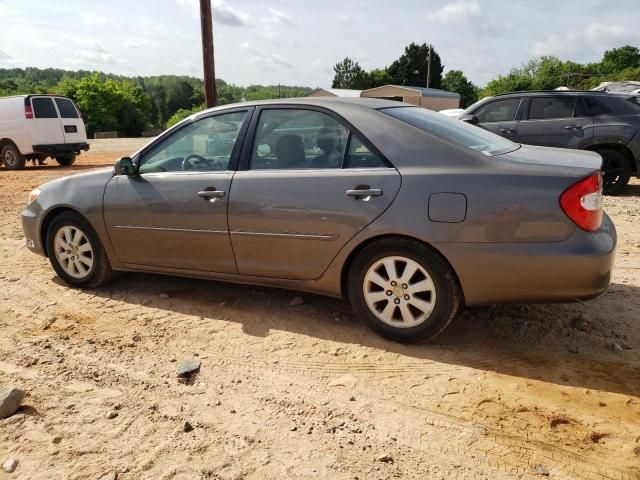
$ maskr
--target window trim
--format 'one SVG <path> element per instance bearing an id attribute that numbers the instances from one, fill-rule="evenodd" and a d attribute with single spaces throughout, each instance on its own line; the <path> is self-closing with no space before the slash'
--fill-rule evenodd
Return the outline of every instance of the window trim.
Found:
<path id="1" fill-rule="evenodd" d="M 152 142 L 136 153 L 132 161 L 134 164 L 136 174 L 142 176 L 160 174 L 166 175 L 185 174 L 196 174 L 227 173 L 236 171 L 240 156 L 241 150 L 248 127 L 254 113 L 255 107 L 251 106 L 245 107 L 237 107 L 207 112 L 196 116 L 188 121 L 183 121 L 168 129 Z M 244 120 L 239 132 L 230 157 L 228 165 L 226 170 L 216 171 L 184 171 L 162 172 L 154 172 L 140 173 L 139 170 L 145 156 L 151 150 L 171 136 L 189 125 L 206 118 L 229 114 L 239 112 L 246 112 Z"/>
<path id="2" fill-rule="evenodd" d="M 530 96 L 526 116 L 522 121 L 551 121 L 564 120 L 576 118 L 584 118 L 582 117 L 575 117 L 576 107 L 578 103 L 579 97 L 575 96 L 570 96 L 546 95 L 541 95 L 537 96 Z M 530 118 L 531 109 L 533 100 L 543 98 L 569 98 L 573 99 L 574 103 L 571 117 L 538 118 Z"/>
<path id="3" fill-rule="evenodd" d="M 478 124 L 479 123 L 484 124 L 495 124 L 499 123 L 514 122 L 519 120 L 519 114 L 523 104 L 523 97 L 514 97 L 510 98 L 503 98 L 493 99 L 483 105 L 478 106 L 471 114 L 477 116 L 477 112 L 481 109 L 485 108 L 490 105 L 496 103 L 508 100 L 518 100 L 518 104 L 514 112 L 514 117 L 510 120 L 504 120 L 488 122 L 483 122 L 479 120 Z"/>
<path id="4" fill-rule="evenodd" d="M 254 145 L 258 122 L 262 111 L 267 110 L 283 109 L 290 110 L 307 110 L 320 112 L 328 115 L 345 127 L 349 133 L 343 154 L 340 168 L 331 168 L 313 169 L 309 168 L 297 169 L 269 169 L 268 172 L 282 172 L 297 171 L 312 172 L 316 171 L 323 172 L 330 171 L 353 170 L 344 168 L 345 160 L 353 133 L 355 133 L 361 138 L 363 143 L 370 151 L 374 153 L 382 160 L 386 167 L 375 167 L 378 169 L 387 169 L 391 168 L 395 169 L 394 165 L 369 141 L 367 137 L 344 118 L 332 110 L 322 107 L 314 105 L 284 103 L 282 104 L 276 104 L 258 105 L 253 115 L 244 140 L 240 157 L 240 161 L 237 167 L 237 171 L 266 171 L 264 170 L 253 170 L 249 168 Z"/>

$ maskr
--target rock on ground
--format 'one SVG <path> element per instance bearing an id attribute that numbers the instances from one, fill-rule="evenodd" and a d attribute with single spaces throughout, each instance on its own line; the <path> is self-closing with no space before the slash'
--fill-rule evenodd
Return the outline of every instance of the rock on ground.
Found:
<path id="1" fill-rule="evenodd" d="M 23 390 L 13 387 L 8 387 L 0 391 L 0 419 L 6 418 L 14 414 L 20 406 L 25 394 Z"/>

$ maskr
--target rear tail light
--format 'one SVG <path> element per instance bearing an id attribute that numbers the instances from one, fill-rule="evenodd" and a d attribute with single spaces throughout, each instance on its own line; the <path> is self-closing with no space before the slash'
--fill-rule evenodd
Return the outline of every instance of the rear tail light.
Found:
<path id="1" fill-rule="evenodd" d="M 591 232 L 596 231 L 601 225 L 603 216 L 602 195 L 602 180 L 600 171 L 582 179 L 564 191 L 560 197 L 560 203 L 562 208 L 565 213 L 577 226 L 586 231 Z"/>
<path id="2" fill-rule="evenodd" d="M 25 118 L 28 119 L 34 119 L 33 112 L 31 105 L 25 105 Z"/>

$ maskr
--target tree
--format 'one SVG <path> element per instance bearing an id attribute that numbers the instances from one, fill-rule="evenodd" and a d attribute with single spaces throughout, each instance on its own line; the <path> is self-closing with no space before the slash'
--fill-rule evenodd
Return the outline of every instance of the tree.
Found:
<path id="1" fill-rule="evenodd" d="M 442 88 L 447 91 L 458 93 L 460 96 L 460 107 L 465 108 L 475 102 L 478 97 L 478 88 L 470 81 L 466 78 L 462 71 L 458 70 L 452 70 L 447 72 L 442 81 Z"/>
<path id="2" fill-rule="evenodd" d="M 422 87 L 426 86 L 427 73 L 429 54 L 429 46 L 425 43 L 421 45 L 412 43 L 405 48 L 404 53 L 400 56 L 398 60 L 394 61 L 387 70 L 393 84 Z M 444 68 L 437 52 L 431 46 L 431 65 L 429 79 L 429 88 L 441 88 L 442 74 Z"/>
<path id="3" fill-rule="evenodd" d="M 338 63 L 333 68 L 335 73 L 331 88 L 356 89 L 360 90 L 369 88 L 370 81 L 368 75 L 359 64 L 348 57 Z"/>
<path id="4" fill-rule="evenodd" d="M 607 70 L 610 72 L 614 72 L 629 68 L 640 67 L 640 50 L 636 47 L 627 45 L 625 46 L 605 51 L 602 62 Z"/>
<path id="5" fill-rule="evenodd" d="M 392 83 L 392 80 L 386 68 L 382 69 L 375 69 L 369 72 L 370 85 L 369 88 L 373 88 L 383 86 Z"/>

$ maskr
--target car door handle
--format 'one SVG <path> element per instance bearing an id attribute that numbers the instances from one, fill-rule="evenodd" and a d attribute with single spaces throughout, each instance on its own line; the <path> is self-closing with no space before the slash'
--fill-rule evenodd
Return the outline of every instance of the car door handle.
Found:
<path id="1" fill-rule="evenodd" d="M 504 128 L 500 129 L 500 132 L 509 135 L 513 135 L 515 132 L 515 130 L 510 128 Z"/>
<path id="2" fill-rule="evenodd" d="M 564 127 L 567 130 L 573 131 L 574 130 L 578 130 L 582 129 L 582 126 L 578 125 L 568 125 Z"/>
<path id="3" fill-rule="evenodd" d="M 225 191 L 219 190 L 205 190 L 197 192 L 197 195 L 203 198 L 217 198 L 224 197 L 225 195 Z"/>
<path id="4" fill-rule="evenodd" d="M 380 196 L 383 194 L 382 189 L 376 188 L 365 188 L 361 189 L 355 189 L 347 190 L 346 193 L 347 196 L 356 197 L 356 198 L 361 197 Z"/>

